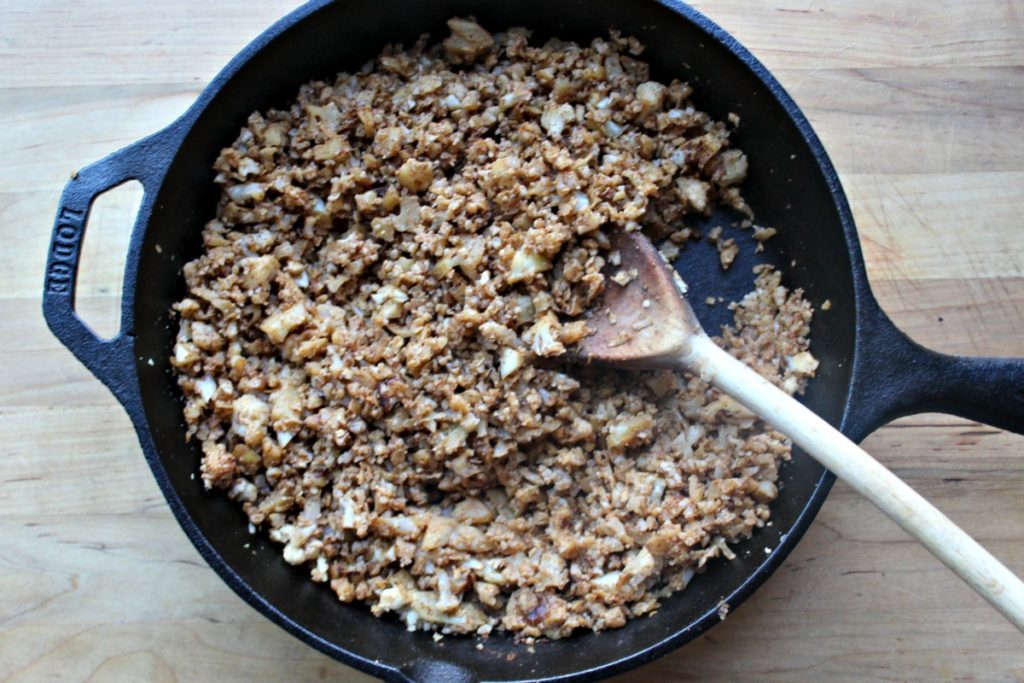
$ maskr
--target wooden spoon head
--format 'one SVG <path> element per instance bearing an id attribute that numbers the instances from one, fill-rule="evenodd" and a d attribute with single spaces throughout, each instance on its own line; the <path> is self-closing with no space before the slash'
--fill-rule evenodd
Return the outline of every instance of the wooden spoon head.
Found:
<path id="1" fill-rule="evenodd" d="M 575 360 L 642 369 L 678 367 L 680 357 L 688 353 L 691 339 L 705 334 L 694 312 L 685 297 L 685 283 L 642 233 L 618 229 L 611 235 L 612 253 L 619 252 L 619 264 L 609 263 L 605 270 L 606 282 L 602 300 L 587 320 L 593 333 L 579 342 L 577 348 L 568 354 Z"/>

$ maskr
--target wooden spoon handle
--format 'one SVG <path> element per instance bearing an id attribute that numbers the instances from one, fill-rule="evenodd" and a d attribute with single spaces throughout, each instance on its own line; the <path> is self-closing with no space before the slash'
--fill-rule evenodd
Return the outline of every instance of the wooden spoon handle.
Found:
<path id="1" fill-rule="evenodd" d="M 683 365 L 737 400 L 785 435 L 809 454 L 868 499 L 922 544 L 1024 633 L 1024 583 L 971 537 L 898 477 L 817 415 L 719 347 L 706 335 L 694 336 L 689 352 L 681 360 Z"/>

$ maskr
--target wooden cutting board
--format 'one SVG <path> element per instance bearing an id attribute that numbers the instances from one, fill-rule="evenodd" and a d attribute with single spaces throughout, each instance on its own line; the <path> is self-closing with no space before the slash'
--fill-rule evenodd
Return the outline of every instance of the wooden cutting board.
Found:
<path id="1" fill-rule="evenodd" d="M 46 331 L 39 310 L 43 260 L 57 197 L 69 172 L 171 122 L 233 54 L 293 4 L 268 0 L 0 1 L 0 539 L 0 679 L 15 681 L 355 681 L 366 677 L 309 649 L 246 606 L 209 570 L 174 522 L 139 452 L 128 421 L 111 397 Z M 916 339 L 943 352 L 1024 356 L 1024 2 L 847 0 L 834 2 L 721 0 L 695 3 L 764 60 L 807 113 L 839 170 L 859 225 L 871 279 L 884 308 Z M 1024 638 L 876 510 L 838 483 L 808 534 L 787 562 L 754 597 L 696 643 L 620 680 L 827 680 L 848 678 L 950 680 L 1024 680 Z M 865 447 L 935 503 L 1017 572 L 1024 575 L 1024 439 L 939 414 L 902 419 L 866 439 Z M 103 199 L 91 222 L 79 307 L 92 323 L 111 330 L 133 197 L 122 192 Z"/>

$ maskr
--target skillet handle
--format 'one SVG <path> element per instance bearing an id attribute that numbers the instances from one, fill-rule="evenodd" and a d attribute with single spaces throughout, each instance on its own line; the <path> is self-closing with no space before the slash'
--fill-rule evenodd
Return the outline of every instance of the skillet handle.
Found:
<path id="1" fill-rule="evenodd" d="M 863 346 L 862 367 L 855 368 L 851 396 L 855 398 L 854 409 L 847 418 L 847 433 L 863 437 L 883 424 L 906 415 L 928 412 L 952 414 L 1018 434 L 1024 434 L 1024 359 L 955 356 L 938 353 L 922 347 L 897 328 L 873 299 L 862 322 L 862 335 L 859 341 Z"/>
<path id="2" fill-rule="evenodd" d="M 74 173 L 65 187 L 59 203 L 48 252 L 43 293 L 43 310 L 48 326 L 57 338 L 125 405 L 132 400 L 135 391 L 133 314 L 135 274 L 130 266 L 126 267 L 119 331 L 111 339 L 101 339 L 75 312 L 75 293 L 82 246 L 91 206 L 99 195 L 129 180 L 138 180 L 144 187 L 144 197 L 134 226 L 128 253 L 137 253 L 152 204 L 152 196 L 168 167 L 169 153 L 182 127 L 179 123 L 172 125 Z"/>

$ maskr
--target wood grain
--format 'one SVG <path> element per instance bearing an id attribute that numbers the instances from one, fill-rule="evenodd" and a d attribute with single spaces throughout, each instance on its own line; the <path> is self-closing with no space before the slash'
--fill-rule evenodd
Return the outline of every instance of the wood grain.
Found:
<path id="1" fill-rule="evenodd" d="M 71 171 L 171 122 L 234 53 L 294 3 L 266 0 L 123 2 L 119 0 L 0 0 L 0 345 L 0 596 L 0 680 L 183 681 L 365 681 L 364 677 L 303 645 L 247 607 L 211 573 L 174 522 L 140 455 L 127 419 L 107 392 L 47 333 L 38 310 L 43 259 L 58 192 Z M 1024 356 L 1024 192 L 1024 1 L 937 2 L 705 0 L 695 4 L 754 51 L 803 107 L 836 163 L 858 222 L 873 285 L 885 309 L 915 338 L 943 352 Z M 896 526 L 840 483 L 790 559 L 755 596 L 699 641 L 620 680 L 1024 680 L 1024 639 Z M 945 416 L 925 415 L 903 419 L 869 437 L 863 445 L 1019 573 L 1024 573 L 1024 441 L 1003 432 Z M 117 202 L 90 223 L 90 237 L 103 238 L 85 295 L 91 316 L 110 315 L 119 285 L 116 252 L 125 242 L 127 208 Z"/>

